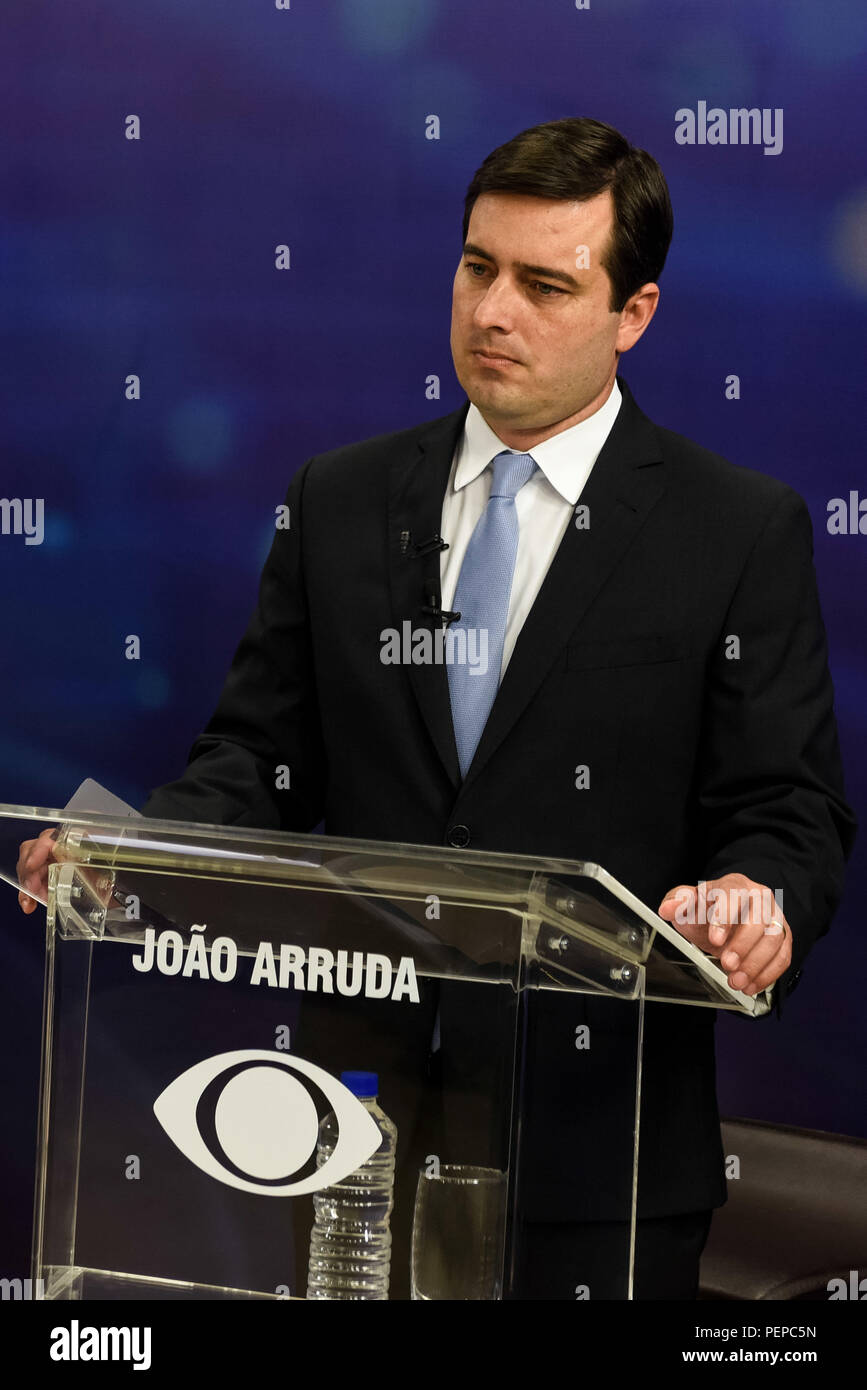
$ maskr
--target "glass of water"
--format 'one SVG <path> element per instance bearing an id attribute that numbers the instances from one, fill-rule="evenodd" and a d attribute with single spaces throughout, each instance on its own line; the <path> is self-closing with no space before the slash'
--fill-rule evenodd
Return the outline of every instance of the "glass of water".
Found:
<path id="1" fill-rule="evenodd" d="M 434 1170 L 423 1169 L 420 1173 L 414 1211 L 411 1263 L 411 1293 L 414 1300 L 494 1300 L 501 1299 L 507 1193 L 507 1175 L 498 1169 L 461 1165 L 440 1165 Z"/>

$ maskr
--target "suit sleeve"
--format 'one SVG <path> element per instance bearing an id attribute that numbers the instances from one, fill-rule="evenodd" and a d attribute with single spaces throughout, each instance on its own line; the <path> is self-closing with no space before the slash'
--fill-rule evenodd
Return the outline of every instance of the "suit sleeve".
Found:
<path id="1" fill-rule="evenodd" d="M 809 513 L 802 499 L 789 489 L 767 519 L 744 567 L 710 669 L 699 777 L 699 803 L 706 879 L 737 871 L 776 891 L 793 933 L 792 964 L 775 986 L 777 1012 L 797 982 L 808 950 L 827 930 L 842 893 L 844 864 L 852 849 L 856 823 L 845 797 L 825 634 L 818 600 Z M 731 636 L 740 639 L 739 658 L 725 655 Z"/>
<path id="2" fill-rule="evenodd" d="M 260 579 L 257 607 L 235 654 L 215 712 L 191 750 L 183 776 L 151 792 L 142 814 L 155 818 L 305 832 L 313 829 L 324 814 L 326 762 L 317 705 L 317 694 L 303 570 L 303 491 L 311 459 L 295 475 L 286 494 L 289 528 L 277 530 Z"/>

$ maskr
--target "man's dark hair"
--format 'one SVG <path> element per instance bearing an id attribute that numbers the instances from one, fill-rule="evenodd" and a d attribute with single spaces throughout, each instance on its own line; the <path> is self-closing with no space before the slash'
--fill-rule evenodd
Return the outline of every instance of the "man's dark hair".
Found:
<path id="1" fill-rule="evenodd" d="M 673 231 L 673 217 L 667 184 L 659 166 L 650 154 L 632 146 L 615 128 L 594 119 L 581 117 L 564 119 L 530 127 L 490 153 L 473 176 L 465 197 L 462 241 L 466 242 L 471 210 L 477 198 L 485 192 L 513 192 L 545 198 L 584 201 L 609 188 L 614 203 L 614 231 L 602 258 L 602 266 L 611 281 L 610 310 L 618 313 L 641 285 L 658 280 L 663 268 Z"/>

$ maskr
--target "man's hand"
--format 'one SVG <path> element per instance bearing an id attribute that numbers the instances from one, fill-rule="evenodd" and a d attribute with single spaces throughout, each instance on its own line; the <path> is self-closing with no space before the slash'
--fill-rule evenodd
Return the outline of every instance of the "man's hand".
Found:
<path id="1" fill-rule="evenodd" d="M 28 916 L 40 905 L 40 901 L 29 895 L 37 892 L 47 899 L 49 871 L 52 862 L 62 862 L 66 857 L 61 849 L 59 853 L 55 839 L 62 827 L 54 826 L 45 828 L 36 839 L 26 840 L 20 846 L 16 872 L 21 889 L 19 893 L 19 906 Z M 89 885 L 94 895 L 104 906 L 108 906 L 113 897 L 114 879 L 110 871 L 99 866 L 89 867 L 79 866 L 79 874 Z"/>
<path id="2" fill-rule="evenodd" d="M 43 830 L 37 839 L 27 840 L 21 843 L 16 871 L 19 883 L 24 887 L 47 897 L 48 885 L 48 869 L 53 857 L 54 845 L 58 827 L 54 825 Z M 29 896 L 27 892 L 19 891 L 19 903 L 23 911 L 28 914 L 32 913 L 40 904 L 36 898 Z"/>
<path id="3" fill-rule="evenodd" d="M 792 934 L 784 915 L 778 906 L 772 890 L 738 873 L 729 873 L 718 879 L 700 883 L 696 886 L 680 885 L 667 892 L 658 910 L 660 916 L 671 922 L 684 937 L 705 952 L 718 958 L 731 987 L 751 996 L 758 994 L 781 976 L 791 963 Z"/>

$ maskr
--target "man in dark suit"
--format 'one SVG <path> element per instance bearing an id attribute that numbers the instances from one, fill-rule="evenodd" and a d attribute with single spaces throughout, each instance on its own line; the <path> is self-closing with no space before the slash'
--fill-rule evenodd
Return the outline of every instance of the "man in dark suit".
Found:
<path id="1" fill-rule="evenodd" d="M 855 826 L 844 796 L 807 508 L 787 485 L 730 463 L 647 419 L 618 372 L 620 356 L 639 340 L 654 315 L 672 224 L 667 188 L 656 162 L 606 125 L 583 119 L 556 122 L 525 132 L 487 157 L 467 191 L 462 254 L 453 294 L 452 353 L 469 402 L 437 421 L 316 456 L 299 468 L 287 492 L 290 528 L 278 530 L 262 576 L 258 606 L 238 650 L 214 716 L 194 745 L 183 778 L 154 792 L 144 809 L 151 816 L 308 831 L 323 821 L 328 834 L 577 858 L 598 862 L 722 963 L 733 986 L 754 994 L 774 984 L 777 1009 L 798 981 L 807 950 L 830 924 Z M 589 1283 L 591 1297 L 623 1295 L 610 1259 L 625 1196 L 603 1180 L 621 1135 L 596 1096 L 593 1144 L 574 1098 L 583 1081 L 574 1028 L 584 1021 L 627 1066 L 632 1044 L 621 1004 L 588 995 L 564 1000 L 547 994 L 532 1001 L 526 1015 L 530 1146 L 522 1200 L 524 1224 L 517 1291 L 527 1297 L 573 1297 L 576 1284 Z M 713 1010 L 647 1006 L 636 1297 L 692 1298 L 711 1211 L 726 1200 L 715 1086 Z M 437 664 L 391 663 L 385 656 L 388 632 L 438 630 L 444 621 L 484 640 L 493 682 Z M 772 890 L 772 914 L 735 904 L 744 887 Z M 718 926 L 701 919 L 704 885 L 718 889 Z M 277 787 L 281 766 L 290 768 L 290 787 Z"/>

